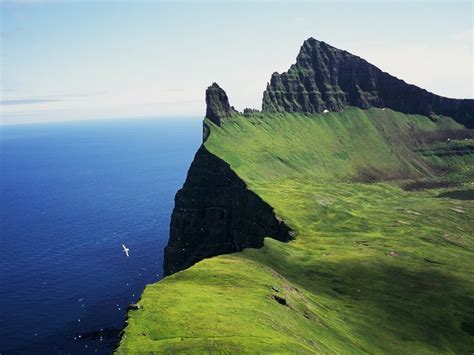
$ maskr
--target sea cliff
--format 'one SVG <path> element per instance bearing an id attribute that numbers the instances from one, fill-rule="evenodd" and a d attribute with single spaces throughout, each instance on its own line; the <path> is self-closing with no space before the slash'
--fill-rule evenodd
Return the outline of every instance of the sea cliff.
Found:
<path id="1" fill-rule="evenodd" d="M 206 91 L 207 110 L 203 130 L 204 141 L 189 170 L 185 184 L 176 196 L 165 260 L 166 279 L 146 287 L 137 310 L 131 310 L 117 353 L 144 351 L 154 352 L 407 353 L 467 353 L 473 349 L 474 319 L 471 315 L 473 286 L 471 265 L 474 252 L 474 206 L 471 200 L 474 177 L 474 143 L 472 130 L 474 119 L 473 101 L 442 98 L 392 77 L 359 58 L 310 38 L 304 43 L 296 63 L 287 74 L 274 74 L 264 94 L 263 111 L 251 110 L 239 114 L 231 105 L 225 92 L 215 83 Z"/>
<path id="2" fill-rule="evenodd" d="M 170 238 L 165 251 L 164 266 L 165 276 L 189 267 L 205 258 L 225 254 L 241 251 L 245 248 L 258 248 L 263 246 L 264 238 L 269 237 L 285 242 L 293 239 L 294 233 L 276 216 L 272 207 L 256 194 L 248 189 L 244 181 L 232 170 L 228 164 L 208 151 L 203 144 L 199 149 L 190 167 L 186 181 L 182 189 L 176 194 L 175 205 L 171 218 Z"/>

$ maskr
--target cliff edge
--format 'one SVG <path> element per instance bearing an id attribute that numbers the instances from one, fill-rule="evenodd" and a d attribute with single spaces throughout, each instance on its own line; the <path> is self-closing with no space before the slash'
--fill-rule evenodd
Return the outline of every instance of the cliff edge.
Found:
<path id="1" fill-rule="evenodd" d="M 390 108 L 399 112 L 430 116 L 439 115 L 448 116 L 468 127 L 474 127 L 474 100 L 460 100 L 441 97 L 396 78 L 372 65 L 363 59 L 310 37 L 303 43 L 294 65 L 284 74 L 274 73 L 263 94 L 262 111 L 269 114 L 276 112 L 313 114 L 330 111 L 340 111 L 351 106 L 367 109 L 373 107 Z M 183 188 L 177 193 L 171 220 L 169 244 L 165 249 L 164 266 L 166 276 L 182 270 L 207 257 L 240 251 L 247 247 L 262 247 L 264 238 L 268 236 L 284 241 L 290 240 L 292 234 L 287 226 L 275 216 L 272 208 L 248 188 L 228 164 L 208 151 L 203 144 L 195 156 Z M 220 128 L 229 117 L 241 115 L 230 104 L 226 92 L 215 82 L 206 89 L 206 119 L 203 124 L 203 142 L 210 136 L 210 122 Z M 244 113 L 247 117 L 258 112 L 249 111 Z"/>
<path id="2" fill-rule="evenodd" d="M 455 100 L 442 98 L 386 74 L 362 59 L 310 38 L 304 45 L 296 63 L 287 73 L 274 74 L 264 95 L 263 111 L 247 110 L 240 114 L 232 108 L 225 92 L 214 82 L 206 92 L 207 109 L 204 124 L 204 142 L 196 154 L 183 187 L 176 195 L 168 246 L 165 251 L 165 279 L 146 287 L 138 306 L 129 311 L 125 330 L 116 353 L 123 354 L 142 352 L 173 353 L 387 353 L 470 353 L 474 347 L 474 318 L 472 313 L 474 236 L 473 182 L 474 178 L 474 141 L 472 132 L 462 125 L 473 127 L 472 100 Z"/>
<path id="3" fill-rule="evenodd" d="M 175 206 L 171 215 L 170 237 L 164 253 L 164 269 L 166 276 L 189 267 L 199 261 L 213 256 L 241 251 L 247 247 L 260 248 L 266 236 L 282 241 L 292 240 L 295 234 L 282 220 L 276 217 L 273 208 L 248 188 L 245 183 L 231 168 L 229 164 L 208 151 L 203 143 L 195 155 L 183 187 L 175 196 Z M 206 91 L 206 117 L 217 126 L 221 126 L 221 121 L 237 112 L 230 106 L 226 93 L 214 82 Z M 208 125 L 204 122 L 204 141 L 209 133 Z"/>

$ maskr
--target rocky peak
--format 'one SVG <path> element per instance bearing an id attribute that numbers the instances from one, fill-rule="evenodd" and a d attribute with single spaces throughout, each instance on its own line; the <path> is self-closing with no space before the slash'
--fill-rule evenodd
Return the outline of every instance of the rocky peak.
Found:
<path id="1" fill-rule="evenodd" d="M 234 108 L 230 106 L 228 98 L 226 92 L 216 83 L 214 83 L 206 89 L 206 103 L 207 107 L 206 112 L 206 117 L 216 124 L 216 125 L 220 126 L 222 119 L 227 117 L 235 112 Z"/>
<path id="2" fill-rule="evenodd" d="M 338 49 L 313 38 L 309 38 L 303 44 L 295 62 L 286 73 L 274 73 L 264 93 L 262 107 L 263 111 L 274 111 L 313 113 L 328 111 L 339 111 L 348 106 L 353 106 L 365 109 L 372 107 L 387 107 L 400 112 L 414 114 L 420 114 L 428 116 L 435 114 L 449 116 L 470 128 L 474 127 L 474 99 L 452 99 L 439 96 L 413 85 L 408 84 L 401 80 L 383 71 L 361 58 L 343 50 Z"/>
<path id="3" fill-rule="evenodd" d="M 312 65 L 311 60 L 322 60 L 327 59 L 333 56 L 346 55 L 351 55 L 347 52 L 331 46 L 325 42 L 319 41 L 311 37 L 304 42 L 297 57 L 297 64 L 309 67 L 313 66 Z"/>

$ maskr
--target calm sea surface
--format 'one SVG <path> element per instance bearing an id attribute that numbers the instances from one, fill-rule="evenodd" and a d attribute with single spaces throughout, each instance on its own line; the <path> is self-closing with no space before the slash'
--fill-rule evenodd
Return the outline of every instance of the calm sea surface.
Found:
<path id="1" fill-rule="evenodd" d="M 0 127 L 0 353 L 110 353 L 116 344 L 116 332 L 122 327 L 127 305 L 137 301 L 146 284 L 162 279 L 163 249 L 167 242 L 174 195 L 183 183 L 190 163 L 201 141 L 201 119 L 159 120 L 124 120 Z M 122 249 L 122 242 L 131 250 L 127 258 Z"/>

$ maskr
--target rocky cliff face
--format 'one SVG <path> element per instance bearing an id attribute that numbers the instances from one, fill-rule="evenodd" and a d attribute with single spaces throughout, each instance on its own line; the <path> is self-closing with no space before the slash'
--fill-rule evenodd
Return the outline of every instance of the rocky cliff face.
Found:
<path id="1" fill-rule="evenodd" d="M 272 208 L 258 196 L 247 188 L 245 183 L 235 174 L 227 163 L 210 153 L 203 145 L 198 151 L 189 170 L 186 181 L 182 189 L 176 194 L 175 205 L 171 219 L 170 237 L 168 245 L 165 249 L 164 268 L 166 275 L 182 270 L 205 258 L 217 255 L 240 251 L 248 247 L 256 248 L 263 246 L 264 237 L 271 237 L 281 241 L 287 241 L 293 238 L 294 234 L 281 220 L 276 217 Z"/>
<path id="2" fill-rule="evenodd" d="M 175 206 L 171 217 L 170 238 L 164 254 L 164 270 L 166 275 L 182 270 L 205 258 L 217 255 L 240 251 L 248 247 L 261 247 L 265 237 L 271 237 L 281 241 L 288 241 L 294 237 L 294 233 L 281 220 L 276 217 L 272 208 L 258 196 L 247 188 L 245 183 L 234 173 L 228 164 L 208 151 L 203 144 L 196 154 L 189 170 L 186 181 L 182 189 L 175 195 Z M 206 117 L 215 124 L 220 126 L 222 121 L 237 112 L 230 106 L 226 92 L 214 83 L 206 90 Z M 209 128 L 205 122 L 203 128 L 203 142 L 208 138 Z"/>
<path id="3" fill-rule="evenodd" d="M 165 250 L 164 267 L 166 275 L 182 270 L 205 258 L 240 251 L 247 247 L 261 247 L 265 237 L 272 237 L 281 241 L 289 241 L 295 234 L 281 220 L 276 217 L 272 208 L 258 196 L 247 188 L 244 182 L 235 174 L 227 163 L 212 154 L 202 145 L 198 151 L 189 170 L 185 184 L 175 197 L 175 206 L 171 217 L 170 238 Z M 441 97 L 391 76 L 358 57 L 311 38 L 304 42 L 296 62 L 287 72 L 282 74 L 274 73 L 263 96 L 263 111 L 278 111 L 311 113 L 322 112 L 326 109 L 336 111 L 348 106 L 355 106 L 365 109 L 373 106 L 391 108 L 397 111 L 427 115 L 436 114 L 449 116 L 468 127 L 474 127 L 474 100 L 455 100 Z M 222 122 L 237 112 L 229 103 L 227 94 L 214 82 L 206 91 L 206 117 L 217 126 L 221 126 Z M 205 122 L 203 128 L 203 141 L 207 140 L 210 130 Z M 252 114 L 252 110 L 245 109 L 244 115 Z"/>
<path id="4" fill-rule="evenodd" d="M 408 84 L 401 80 L 382 71 L 361 58 L 311 38 L 304 42 L 296 61 L 287 72 L 282 74 L 274 73 L 264 93 L 262 107 L 264 111 L 278 111 L 312 113 L 322 112 L 326 109 L 332 111 L 338 111 L 347 106 L 354 106 L 364 109 L 371 107 L 387 107 L 403 113 L 420 114 L 428 116 L 435 114 L 449 116 L 470 128 L 474 128 L 474 99 L 452 99 L 439 96 L 413 85 Z"/>
<path id="5" fill-rule="evenodd" d="M 220 126 L 222 120 L 228 118 L 233 114 L 238 112 L 230 105 L 226 92 L 216 83 L 214 83 L 206 89 L 206 95 L 206 117 L 211 121 L 218 126 Z M 210 130 L 208 126 L 204 121 L 203 126 L 203 142 L 207 139 Z"/>
<path id="6" fill-rule="evenodd" d="M 230 106 L 227 95 L 223 89 L 221 89 L 217 83 L 214 83 L 206 89 L 206 103 L 207 107 L 206 112 L 206 117 L 219 126 L 221 125 L 221 120 L 227 117 L 236 112 L 234 108 Z"/>

